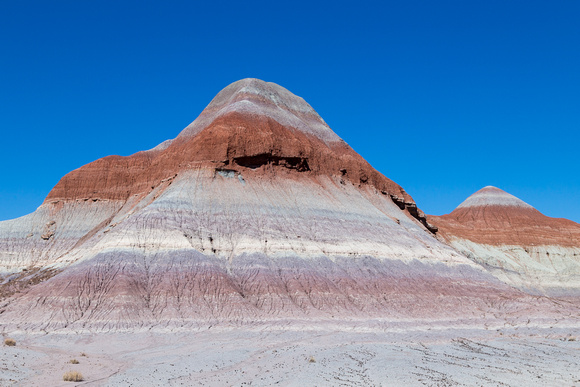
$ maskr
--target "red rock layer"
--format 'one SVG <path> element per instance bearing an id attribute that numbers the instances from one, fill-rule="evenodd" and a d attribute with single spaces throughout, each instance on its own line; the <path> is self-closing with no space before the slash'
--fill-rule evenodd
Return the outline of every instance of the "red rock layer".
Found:
<path id="1" fill-rule="evenodd" d="M 189 133 L 191 125 L 166 148 L 142 152 L 127 157 L 111 156 L 100 159 L 71 172 L 62 178 L 45 199 L 45 203 L 82 199 L 105 200 L 125 200 L 131 196 L 145 193 L 184 170 L 202 165 L 222 169 L 228 169 L 240 172 L 266 175 L 283 173 L 290 178 L 324 175 L 340 176 L 344 182 L 350 182 L 356 185 L 369 185 L 389 196 L 403 209 L 407 208 L 409 213 L 429 227 L 422 212 L 418 210 L 412 198 L 398 185 L 378 172 L 342 140 L 330 141 L 294 127 L 283 125 L 268 115 L 234 109 L 216 117 L 198 133 Z M 233 100 L 237 101 L 241 98 L 262 106 L 267 103 L 263 97 L 241 92 Z M 199 116 L 205 119 L 211 115 L 213 108 L 212 104 Z M 262 81 L 252 80 L 253 84 L 261 85 Z"/>
<path id="2" fill-rule="evenodd" d="M 441 216 L 429 216 L 429 220 L 439 228 L 441 235 L 447 238 L 452 237 L 457 237 L 470 240 L 477 243 L 493 245 L 518 245 L 522 246 L 545 245 L 556 245 L 564 247 L 580 247 L 580 224 L 566 219 L 548 217 L 531 207 L 526 208 L 513 206 L 489 205 L 458 208 L 449 214 Z"/>
<path id="3" fill-rule="evenodd" d="M 166 150 L 141 152 L 127 157 L 111 156 L 100 159 L 67 174 L 53 189 L 46 198 L 46 202 L 84 198 L 123 200 L 134 194 L 143 193 L 153 186 L 183 170 L 202 164 L 209 164 L 219 168 L 238 170 L 251 169 L 263 174 L 278 170 L 277 166 L 309 174 L 340 175 L 354 184 L 370 184 L 378 189 L 398 196 L 408 202 L 412 202 L 410 196 L 399 186 L 372 168 L 366 161 L 343 141 L 328 145 L 314 136 L 281 125 L 273 119 L 263 116 L 253 117 L 243 113 L 234 112 L 218 118 L 195 137 L 175 140 Z"/>

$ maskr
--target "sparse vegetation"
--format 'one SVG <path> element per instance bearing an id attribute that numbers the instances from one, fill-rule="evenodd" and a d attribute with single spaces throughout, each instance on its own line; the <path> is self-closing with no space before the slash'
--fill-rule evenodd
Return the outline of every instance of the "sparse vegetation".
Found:
<path id="1" fill-rule="evenodd" d="M 572 337 L 574 336 L 570 337 L 569 336 L 568 341 L 576 341 L 576 337 Z"/>
<path id="2" fill-rule="evenodd" d="M 6 338 L 4 341 L 4 344 L 7 346 L 14 346 L 16 345 L 16 341 L 15 340 L 10 338 Z"/>
<path id="3" fill-rule="evenodd" d="M 83 352 L 79 355 L 83 357 L 87 357 L 89 356 L 85 353 Z"/>
<path id="4" fill-rule="evenodd" d="M 316 359 L 313 357 L 315 356 L 311 356 L 309 359 L 309 363 L 316 363 Z"/>
<path id="5" fill-rule="evenodd" d="M 74 371 L 67 371 L 63 376 L 63 380 L 66 381 L 79 382 L 84 380 L 82 375 L 80 372 Z"/>
<path id="6" fill-rule="evenodd" d="M 76 359 L 72 359 L 68 362 L 71 364 L 79 364 L 79 361 Z"/>

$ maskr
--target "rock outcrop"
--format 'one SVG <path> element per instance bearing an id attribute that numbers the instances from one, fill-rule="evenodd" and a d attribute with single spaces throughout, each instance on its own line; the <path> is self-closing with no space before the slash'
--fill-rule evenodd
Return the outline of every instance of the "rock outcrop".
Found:
<path id="1" fill-rule="evenodd" d="M 482 265 L 499 278 L 512 285 L 532 293 L 562 297 L 575 296 L 580 295 L 580 225 L 570 220 L 547 217 L 525 202 L 497 188 L 489 186 L 478 191 L 469 197 L 450 214 L 437 217 L 429 217 L 439 228 L 441 235 L 456 249 Z"/>
<path id="2" fill-rule="evenodd" d="M 70 172 L 55 186 L 37 212 L 17 219 L 0 223 L 0 265 L 5 298 L 0 308 L 0 326 L 17 326 L 24 329 L 53 329 L 62 327 L 116 329 L 153 325 L 184 326 L 224 322 L 240 324 L 297 319 L 379 319 L 400 322 L 412 317 L 433 323 L 438 321 L 457 322 L 490 316 L 501 325 L 508 319 L 528 318 L 532 304 L 542 320 L 562 313 L 549 302 L 511 288 L 487 273 L 484 269 L 436 238 L 436 227 L 430 225 L 411 197 L 398 185 L 379 173 L 337 136 L 305 101 L 277 85 L 247 78 L 223 89 L 193 123 L 174 139 L 129 157 L 109 156 Z M 14 285 L 26 279 L 31 287 Z"/>

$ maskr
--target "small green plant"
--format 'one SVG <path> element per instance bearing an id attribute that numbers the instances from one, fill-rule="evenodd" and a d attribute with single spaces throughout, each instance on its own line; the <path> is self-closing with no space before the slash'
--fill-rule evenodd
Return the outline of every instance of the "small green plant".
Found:
<path id="1" fill-rule="evenodd" d="M 15 340 L 10 338 L 6 338 L 4 341 L 4 344 L 7 346 L 16 346 L 16 342 Z"/>
<path id="2" fill-rule="evenodd" d="M 76 359 L 72 359 L 68 362 L 71 364 L 79 364 L 79 361 Z"/>
<path id="3" fill-rule="evenodd" d="M 67 371 L 63 376 L 63 380 L 66 381 L 79 382 L 84 380 L 82 375 L 80 372 L 74 371 Z"/>

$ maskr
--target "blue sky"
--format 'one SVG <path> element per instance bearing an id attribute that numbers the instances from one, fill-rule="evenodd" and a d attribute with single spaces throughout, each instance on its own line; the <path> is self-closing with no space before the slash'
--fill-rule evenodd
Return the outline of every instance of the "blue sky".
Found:
<path id="1" fill-rule="evenodd" d="M 93 160 L 112 154 L 128 155 L 174 137 L 198 115 L 220 89 L 241 78 L 254 77 L 280 84 L 308 101 L 328 123 L 332 129 L 381 172 L 403 186 L 427 214 L 447 214 L 475 190 L 493 184 L 517 196 L 551 217 L 565 217 L 580 223 L 579 125 L 580 121 L 580 1 L 458 1 L 308 2 L 245 2 L 137 1 L 19 1 L 0 2 L 0 121 L 2 150 L 0 157 L 0 221 L 33 212 L 63 175 Z"/>

